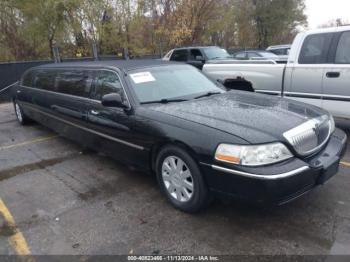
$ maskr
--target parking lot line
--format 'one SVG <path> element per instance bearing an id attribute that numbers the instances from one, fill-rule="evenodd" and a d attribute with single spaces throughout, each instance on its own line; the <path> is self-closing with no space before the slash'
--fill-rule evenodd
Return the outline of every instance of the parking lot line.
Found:
<path id="1" fill-rule="evenodd" d="M 348 162 L 343 161 L 341 162 L 340 163 L 340 164 L 346 167 L 350 167 L 350 163 Z"/>
<path id="2" fill-rule="evenodd" d="M 0 212 L 2 215 L 5 221 L 6 225 L 3 225 L 3 229 L 6 226 L 8 232 L 6 233 L 9 235 L 8 240 L 10 244 L 15 251 L 17 255 L 31 255 L 30 250 L 25 239 L 23 235 L 16 226 L 14 219 L 10 212 L 0 197 Z"/>
<path id="3" fill-rule="evenodd" d="M 53 139 L 58 137 L 58 135 L 53 135 L 51 136 L 41 137 L 31 140 L 16 144 L 12 145 L 4 146 L 0 146 L 0 150 L 12 149 L 13 148 L 20 147 L 32 144 L 49 140 Z"/>

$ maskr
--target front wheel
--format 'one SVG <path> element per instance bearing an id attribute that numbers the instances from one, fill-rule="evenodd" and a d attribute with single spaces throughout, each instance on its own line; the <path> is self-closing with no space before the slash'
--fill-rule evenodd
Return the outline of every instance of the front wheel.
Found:
<path id="1" fill-rule="evenodd" d="M 158 155 L 156 165 L 157 180 L 162 191 L 173 206 L 185 212 L 193 213 L 197 212 L 209 203 L 209 192 L 197 164 L 191 156 L 186 151 L 179 147 L 175 146 L 167 146 L 162 149 Z"/>
<path id="2" fill-rule="evenodd" d="M 18 121 L 21 125 L 24 125 L 30 122 L 30 119 L 24 114 L 22 109 L 21 107 L 15 99 L 14 102 L 13 101 L 16 117 Z"/>

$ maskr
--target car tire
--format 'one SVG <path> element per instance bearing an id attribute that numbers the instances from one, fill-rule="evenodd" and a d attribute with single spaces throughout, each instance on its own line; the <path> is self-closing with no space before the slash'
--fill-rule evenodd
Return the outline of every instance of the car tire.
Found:
<path id="1" fill-rule="evenodd" d="M 157 157 L 156 164 L 156 172 L 159 185 L 163 193 L 174 207 L 182 211 L 190 213 L 196 213 L 208 205 L 210 200 L 209 191 L 202 176 L 198 165 L 188 152 L 178 146 L 169 145 L 161 149 Z"/>
<path id="2" fill-rule="evenodd" d="M 25 125 L 31 122 L 31 119 L 27 117 L 24 113 L 22 108 L 18 103 L 16 100 L 13 101 L 15 113 L 17 120 L 21 125 Z"/>

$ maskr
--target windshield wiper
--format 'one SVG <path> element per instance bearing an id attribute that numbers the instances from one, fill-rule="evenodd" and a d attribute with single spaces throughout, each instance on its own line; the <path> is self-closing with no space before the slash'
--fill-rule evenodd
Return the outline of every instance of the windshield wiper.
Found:
<path id="1" fill-rule="evenodd" d="M 196 97 L 193 99 L 199 99 L 205 97 L 207 97 L 218 94 L 221 94 L 221 92 L 211 91 L 209 92 L 208 92 L 202 95 Z"/>
<path id="2" fill-rule="evenodd" d="M 175 102 L 180 102 L 189 101 L 186 99 L 160 99 L 162 100 L 149 101 L 145 102 L 141 102 L 141 104 L 147 104 L 160 103 L 165 104 Z"/>

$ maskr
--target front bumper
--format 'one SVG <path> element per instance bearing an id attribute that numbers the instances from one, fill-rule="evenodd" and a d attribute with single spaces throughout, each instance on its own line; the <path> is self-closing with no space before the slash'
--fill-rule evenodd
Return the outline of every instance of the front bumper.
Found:
<path id="1" fill-rule="evenodd" d="M 347 135 L 341 129 L 336 129 L 330 138 L 328 143 L 320 152 L 313 156 L 305 159 L 294 158 L 278 164 L 262 167 L 239 167 L 221 163 L 217 163 L 210 165 L 203 163 L 201 167 L 207 182 L 212 191 L 222 195 L 238 198 L 263 204 L 275 204 L 280 205 L 292 201 L 317 186 L 326 182 L 337 173 L 339 167 L 339 163 L 346 150 Z"/>

